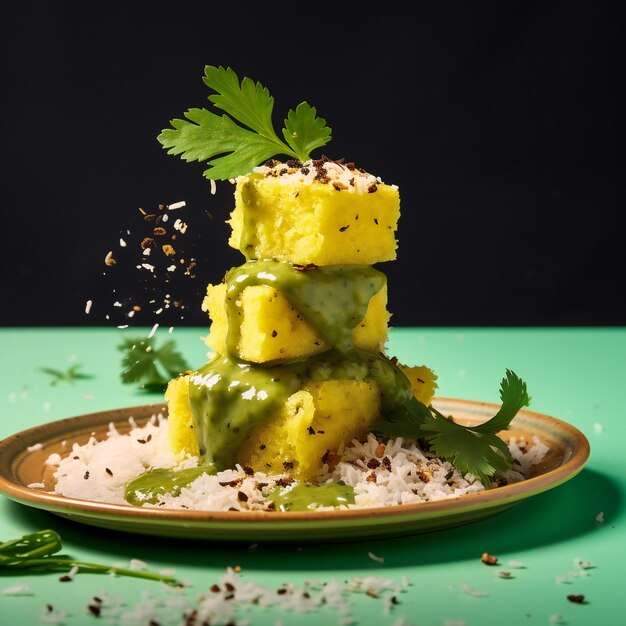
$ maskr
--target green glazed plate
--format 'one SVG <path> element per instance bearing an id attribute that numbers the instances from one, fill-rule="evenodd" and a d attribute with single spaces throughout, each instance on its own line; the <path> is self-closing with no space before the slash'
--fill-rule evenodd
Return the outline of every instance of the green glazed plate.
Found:
<path id="1" fill-rule="evenodd" d="M 501 433 L 503 438 L 524 436 L 528 440 L 537 435 L 550 449 L 541 464 L 535 467 L 534 475 L 522 482 L 482 492 L 442 500 L 389 507 L 312 512 L 215 512 L 168 510 L 102 503 L 64 497 L 54 493 L 53 469 L 43 463 L 51 453 L 67 454 L 62 442 L 85 444 L 91 435 L 103 439 L 111 421 L 121 433 L 128 430 L 131 416 L 140 424 L 158 412 L 168 414 L 164 405 L 145 405 L 83 415 L 38 426 L 14 435 L 0 442 L 0 492 L 19 503 L 47 511 L 81 523 L 114 530 L 158 536 L 244 542 L 274 542 L 331 541 L 395 536 L 436 530 L 468 523 L 493 515 L 523 500 L 558 486 L 576 475 L 583 467 L 589 456 L 589 443 L 580 431 L 563 421 L 531 411 L 522 410 L 513 422 L 511 430 Z M 433 403 L 443 414 L 451 414 L 465 424 L 480 423 L 492 416 L 500 406 L 467 400 L 438 398 Z M 44 490 L 27 488 L 31 483 L 44 483 Z M 26 448 L 40 443 L 42 448 L 29 452 Z"/>

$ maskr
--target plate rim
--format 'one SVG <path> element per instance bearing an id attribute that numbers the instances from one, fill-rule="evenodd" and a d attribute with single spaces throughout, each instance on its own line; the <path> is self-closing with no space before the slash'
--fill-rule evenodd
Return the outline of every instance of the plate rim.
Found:
<path id="1" fill-rule="evenodd" d="M 0 441 L 0 493 L 19 503 L 76 519 L 81 515 L 88 518 L 117 519 L 122 523 L 132 521 L 165 525 L 203 526 L 208 523 L 264 526 L 272 528 L 304 522 L 329 525 L 341 521 L 385 523 L 404 518 L 425 519 L 443 513 L 457 514 L 481 509 L 500 508 L 515 504 L 519 500 L 529 497 L 558 486 L 577 475 L 584 467 L 590 457 L 590 444 L 585 435 L 572 424 L 545 414 L 523 408 L 516 417 L 527 417 L 551 425 L 557 432 L 567 434 L 576 444 L 573 454 L 558 467 L 520 482 L 484 491 L 432 501 L 382 507 L 372 507 L 360 509 L 340 509 L 329 511 L 284 512 L 248 511 L 198 511 L 134 507 L 130 505 L 112 504 L 74 498 L 30 488 L 12 480 L 3 470 L 12 467 L 15 460 L 21 457 L 34 436 L 53 427 L 76 422 L 87 424 L 108 415 L 113 423 L 125 421 L 135 412 L 167 412 L 167 406 L 161 402 L 99 411 L 47 422 L 16 433 Z M 436 397 L 433 404 L 461 404 L 468 408 L 498 411 L 500 404 L 448 397 Z M 17 450 L 18 440 L 23 452 Z"/>

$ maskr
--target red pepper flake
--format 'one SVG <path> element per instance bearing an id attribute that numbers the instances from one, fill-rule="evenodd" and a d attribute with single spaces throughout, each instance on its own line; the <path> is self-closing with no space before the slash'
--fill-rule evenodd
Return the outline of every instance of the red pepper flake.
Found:
<path id="1" fill-rule="evenodd" d="M 339 191 L 347 189 L 347 186 L 340 182 L 336 181 L 332 183 L 332 184 L 335 190 Z"/>
<path id="2" fill-rule="evenodd" d="M 157 236 L 162 236 L 166 235 L 167 232 L 165 228 L 161 227 L 155 227 L 153 231 L 154 235 Z"/>
<path id="3" fill-rule="evenodd" d="M 86 480 L 89 479 L 89 471 L 86 471 L 84 475 L 84 479 Z"/>
<path id="4" fill-rule="evenodd" d="M 254 471 L 251 467 L 247 466 L 246 465 L 243 469 L 244 473 L 248 476 L 250 476 L 254 475 Z"/>
<path id="5" fill-rule="evenodd" d="M 73 578 L 71 576 L 67 575 L 62 575 L 64 576 L 59 577 L 59 581 L 62 582 L 69 582 L 73 581 Z"/>
<path id="6" fill-rule="evenodd" d="M 567 596 L 567 598 L 570 602 L 578 604 L 584 604 L 586 603 L 585 596 L 581 594 L 577 595 L 575 594 L 571 594 Z"/>
<path id="7" fill-rule="evenodd" d="M 111 469 L 107 467 L 106 469 L 105 467 L 105 471 L 108 475 L 113 476 L 113 473 Z"/>
<path id="8" fill-rule="evenodd" d="M 281 588 L 277 590 L 277 594 L 279 595 L 283 595 L 287 593 L 289 591 L 285 588 Z"/>
<path id="9" fill-rule="evenodd" d="M 147 237 L 142 240 L 141 244 L 140 244 L 142 249 L 154 248 L 156 247 L 156 243 L 154 239 L 152 238 Z"/>
<path id="10" fill-rule="evenodd" d="M 240 491 L 239 491 L 237 495 L 238 500 L 242 502 L 246 502 L 248 501 L 248 497 L 244 492 Z"/>
<path id="11" fill-rule="evenodd" d="M 375 454 L 377 458 L 382 458 L 385 452 L 386 447 L 384 443 L 380 442 L 377 446 L 375 450 Z"/>
<path id="12" fill-rule="evenodd" d="M 307 429 L 309 435 L 314 435 L 316 434 L 315 431 L 312 426 L 309 426 Z"/>
<path id="13" fill-rule="evenodd" d="M 274 339 L 277 335 L 278 334 L 276 330 L 273 330 L 271 334 L 271 335 Z"/>
<path id="14" fill-rule="evenodd" d="M 375 473 L 373 472 L 372 472 L 366 477 L 366 481 L 369 482 L 376 483 L 377 481 L 377 477 Z"/>
<path id="15" fill-rule="evenodd" d="M 216 593 L 220 592 L 220 588 L 217 584 L 213 584 L 210 588 L 210 591 L 214 593 Z"/>
<path id="16" fill-rule="evenodd" d="M 100 617 L 101 613 L 101 609 L 99 605 L 93 604 L 91 604 L 87 607 L 89 612 L 93 615 L 97 617 Z"/>
<path id="17" fill-rule="evenodd" d="M 379 467 L 380 466 L 380 462 L 377 459 L 373 458 L 367 462 L 367 467 L 370 469 L 375 469 Z"/>
<path id="18" fill-rule="evenodd" d="M 345 232 L 349 227 L 349 225 L 347 225 L 339 228 L 339 232 Z"/>
<path id="19" fill-rule="evenodd" d="M 235 587 L 231 584 L 232 583 L 226 582 L 224 586 L 225 588 L 228 592 L 232 592 L 235 591 Z"/>
<path id="20" fill-rule="evenodd" d="M 384 466 L 387 471 L 391 471 L 392 468 L 391 461 L 389 458 L 390 457 L 385 456 L 382 461 L 382 465 Z"/>
<path id="21" fill-rule="evenodd" d="M 368 187 L 367 191 L 369 192 L 367 193 L 373 193 L 377 191 L 378 187 L 379 186 L 375 183 L 371 183 Z"/>
<path id="22" fill-rule="evenodd" d="M 481 557 L 481 561 L 485 564 L 491 566 L 495 565 L 499 562 L 498 561 L 497 557 L 490 554 L 486 552 L 484 552 Z"/>

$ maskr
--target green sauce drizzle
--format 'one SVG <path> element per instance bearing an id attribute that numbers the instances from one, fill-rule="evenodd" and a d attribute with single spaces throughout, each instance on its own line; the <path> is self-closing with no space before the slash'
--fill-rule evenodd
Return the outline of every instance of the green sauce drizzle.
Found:
<path id="1" fill-rule="evenodd" d="M 306 511 L 319 506 L 339 506 L 355 503 L 355 493 L 353 487 L 340 483 L 328 483 L 320 485 L 299 484 L 290 489 L 277 487 L 268 497 L 275 505 L 276 509 L 283 511 Z"/>
<path id="2" fill-rule="evenodd" d="M 227 349 L 230 354 L 235 354 L 240 338 L 240 309 L 237 305 L 240 295 L 247 286 L 265 285 L 277 288 L 297 311 L 317 332 L 320 337 L 331 346 L 343 351 L 351 349 L 353 345 L 352 337 L 354 329 L 364 319 L 371 298 L 385 286 L 386 278 L 383 273 L 369 266 L 359 265 L 341 265 L 304 270 L 299 269 L 288 263 L 272 261 L 251 261 L 230 270 L 227 275 L 226 309 L 228 321 Z"/>
<path id="3" fill-rule="evenodd" d="M 162 468 L 149 470 L 127 484 L 125 488 L 125 500 L 133 505 L 140 506 L 145 503 L 158 504 L 160 495 L 170 494 L 174 496 L 180 495 L 182 489 L 204 474 L 216 474 L 215 465 L 209 464 L 202 466 L 180 470 Z"/>
<path id="4" fill-rule="evenodd" d="M 151 470 L 133 481 L 126 487 L 126 498 L 131 504 L 156 503 L 161 493 L 179 494 L 181 489 L 208 468 L 210 473 L 233 467 L 238 450 L 253 428 L 264 423 L 289 397 L 308 383 L 341 378 L 376 381 L 381 391 L 382 410 L 387 416 L 404 411 L 412 396 L 410 383 L 394 362 L 381 353 L 372 353 L 356 347 L 353 342 L 353 331 L 364 319 L 371 299 L 386 285 L 386 275 L 367 265 L 342 265 L 304 269 L 285 263 L 265 260 L 248 262 L 227 272 L 225 305 L 228 322 L 226 344 L 227 354 L 218 356 L 192 375 L 189 382 L 190 407 L 193 413 L 201 460 L 207 466 L 179 472 L 168 470 Z M 259 365 L 245 362 L 236 357 L 240 336 L 240 309 L 237 305 L 244 288 L 257 285 L 268 285 L 278 290 L 329 346 L 327 351 L 305 359 Z M 350 487 L 330 484 L 321 486 L 300 485 L 286 493 L 278 490 L 270 496 L 277 506 L 290 510 L 306 510 L 312 503 L 332 506 L 354 502 L 354 494 Z"/>
<path id="5" fill-rule="evenodd" d="M 374 354 L 354 349 L 346 353 L 334 350 L 308 358 L 268 367 L 247 364 L 227 356 L 219 356 L 192 375 L 189 384 L 190 405 L 193 413 L 201 457 L 204 461 L 213 463 L 220 470 L 233 466 L 236 453 L 252 428 L 265 422 L 271 413 L 306 383 L 340 378 L 364 380 L 373 378 L 379 385 L 382 392 L 382 409 L 388 411 L 396 411 L 407 403 L 411 397 L 411 385 L 393 362 L 381 354 Z"/>

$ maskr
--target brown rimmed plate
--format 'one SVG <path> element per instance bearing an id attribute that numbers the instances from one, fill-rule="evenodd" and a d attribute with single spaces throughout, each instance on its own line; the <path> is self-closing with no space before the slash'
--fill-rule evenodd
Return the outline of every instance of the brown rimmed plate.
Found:
<path id="1" fill-rule="evenodd" d="M 311 512 L 216 512 L 169 510 L 110 504 L 64 497 L 53 493 L 54 481 L 51 468 L 43 463 L 51 453 L 67 454 L 62 442 L 84 444 L 92 435 L 103 439 L 111 421 L 121 433 L 128 430 L 131 416 L 140 424 L 158 412 L 166 414 L 164 405 L 145 405 L 83 415 L 45 424 L 16 434 L 0 442 L 0 492 L 19 503 L 41 509 L 81 523 L 121 531 L 160 536 L 250 542 L 328 541 L 385 537 L 429 531 L 469 523 L 495 514 L 523 500 L 558 486 L 576 475 L 583 467 L 589 456 L 589 443 L 581 432 L 566 422 L 535 412 L 522 410 L 512 423 L 513 429 L 501 434 L 505 438 L 512 436 L 530 438 L 536 435 L 551 449 L 531 477 L 522 482 L 482 492 L 432 502 L 366 509 Z M 438 398 L 433 403 L 442 413 L 449 414 L 466 424 L 483 422 L 497 412 L 498 405 L 458 399 Z M 44 490 L 27 488 L 32 483 L 44 483 Z M 30 452 L 26 448 L 42 443 L 42 448 Z"/>

